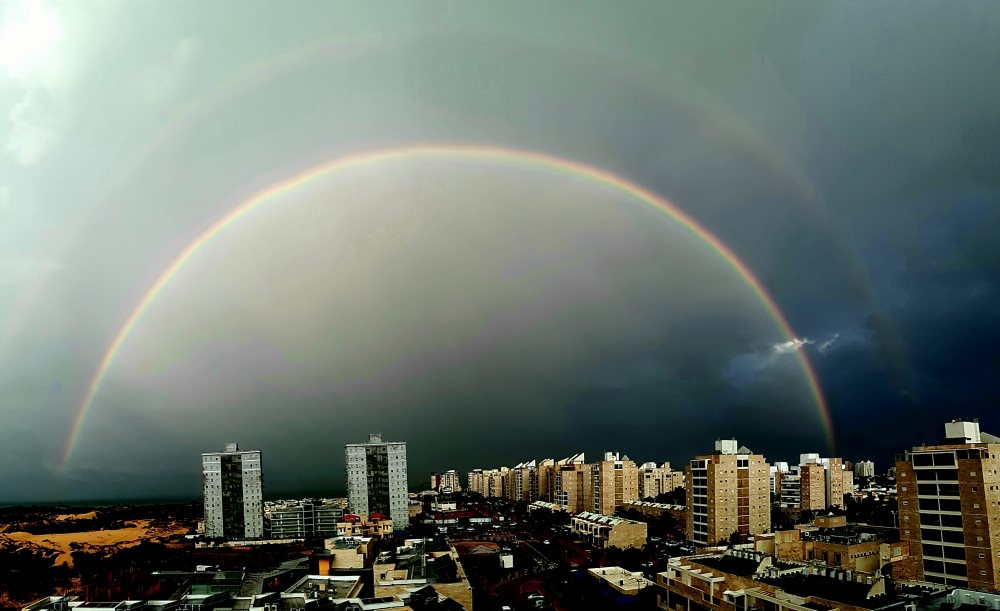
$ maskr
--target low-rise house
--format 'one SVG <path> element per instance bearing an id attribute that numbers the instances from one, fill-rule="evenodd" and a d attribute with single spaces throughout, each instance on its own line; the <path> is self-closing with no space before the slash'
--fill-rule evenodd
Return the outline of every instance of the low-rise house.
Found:
<path id="1" fill-rule="evenodd" d="M 581 512 L 571 518 L 570 525 L 571 531 L 578 536 L 587 540 L 593 547 L 601 549 L 615 547 L 623 549 L 630 548 L 641 548 L 647 541 L 647 525 L 643 522 L 588 512 Z"/>

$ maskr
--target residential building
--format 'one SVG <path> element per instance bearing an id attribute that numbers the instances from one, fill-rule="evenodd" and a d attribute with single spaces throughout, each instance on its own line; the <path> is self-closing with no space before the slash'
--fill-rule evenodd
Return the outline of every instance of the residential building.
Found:
<path id="1" fill-rule="evenodd" d="M 462 488 L 459 473 L 453 469 L 440 474 L 440 485 L 438 491 L 445 492 L 461 492 Z"/>
<path id="2" fill-rule="evenodd" d="M 813 511 L 819 511 L 834 507 L 844 507 L 844 495 L 853 492 L 853 472 L 847 469 L 840 458 L 825 458 L 815 453 L 801 454 L 799 464 L 790 468 L 787 473 L 781 474 L 777 484 L 781 507 Z"/>
<path id="3" fill-rule="evenodd" d="M 754 536 L 754 547 L 756 551 L 773 555 L 777 561 L 815 564 L 818 560 L 828 567 L 875 575 L 888 564 L 893 564 L 892 574 L 897 580 L 909 575 L 915 577 L 914 562 L 907 543 L 896 540 L 895 531 L 887 532 L 881 529 L 847 524 L 846 516 L 817 516 L 811 525 L 800 525 L 793 529 Z"/>
<path id="4" fill-rule="evenodd" d="M 467 476 L 467 492 L 478 494 L 485 496 L 483 492 L 485 488 L 484 481 L 485 481 L 484 470 L 480 468 L 478 468 L 469 472 Z"/>
<path id="5" fill-rule="evenodd" d="M 854 468 L 853 470 L 855 477 L 862 478 L 871 478 L 875 476 L 875 466 L 873 461 L 869 460 L 863 460 L 865 461 L 860 461 L 854 464 Z"/>
<path id="6" fill-rule="evenodd" d="M 522 501 L 530 503 L 537 499 L 537 469 L 535 461 L 529 461 L 517 465 L 513 468 L 507 471 L 504 484 L 504 494 L 506 498 L 515 502 Z"/>
<path id="7" fill-rule="evenodd" d="M 442 473 L 435 472 L 431 474 L 431 491 L 449 493 L 456 492 L 460 492 L 462 489 L 458 472 L 454 470 L 450 470 Z"/>
<path id="8" fill-rule="evenodd" d="M 778 561 L 771 556 L 748 550 L 729 550 L 724 553 L 711 553 L 669 559 L 667 570 L 657 575 L 657 607 L 666 611 L 736 611 L 757 609 L 771 611 L 904 611 L 943 596 L 945 590 L 894 584 L 889 577 L 878 574 L 874 575 L 839 569 L 822 568 Z"/>
<path id="9" fill-rule="evenodd" d="M 479 494 L 485 497 L 504 497 L 506 490 L 509 469 L 506 466 L 494 469 L 475 469 L 468 474 L 468 480 L 469 484 L 468 491 Z"/>
<path id="10" fill-rule="evenodd" d="M 815 463 L 800 464 L 800 492 L 799 509 L 815 511 L 826 509 L 827 505 L 826 484 L 827 476 L 827 470 L 823 464 Z"/>
<path id="11" fill-rule="evenodd" d="M 581 512 L 570 519 L 570 528 L 573 533 L 587 540 L 593 547 L 601 549 L 615 547 L 623 549 L 630 548 L 640 548 L 646 543 L 647 533 L 647 524 L 643 522 L 589 512 Z"/>
<path id="12" fill-rule="evenodd" d="M 801 496 L 801 475 L 799 471 L 799 466 L 795 465 L 790 468 L 790 470 L 784 473 L 779 473 L 778 484 L 779 488 L 778 493 L 779 500 L 781 507 L 785 508 L 798 509 Z"/>
<path id="13" fill-rule="evenodd" d="M 1000 593 L 1000 438 L 981 432 L 978 422 L 955 420 L 945 424 L 945 437 L 939 444 L 915 446 L 896 461 L 900 538 L 909 543 L 912 551 L 919 560 L 922 578 L 929 582 Z"/>
<path id="14" fill-rule="evenodd" d="M 770 487 L 771 494 L 777 497 L 780 496 L 781 478 L 790 471 L 788 463 L 783 461 L 774 463 L 769 467 Z"/>
<path id="15" fill-rule="evenodd" d="M 368 514 L 347 514 L 337 521 L 335 533 L 337 537 L 351 537 L 372 538 L 387 537 L 394 532 L 395 521 L 387 516 L 378 513 Z"/>
<path id="16" fill-rule="evenodd" d="M 639 499 L 655 499 L 661 494 L 671 492 L 677 488 L 683 486 L 684 480 L 684 472 L 672 470 L 669 462 L 658 464 L 654 462 L 646 462 L 639 467 L 638 482 L 638 489 Z"/>
<path id="17" fill-rule="evenodd" d="M 638 500 L 638 469 L 635 463 L 626 456 L 607 451 L 600 462 L 588 465 L 584 473 L 584 505 L 587 510 L 606 515 L 613 515 L 616 509 L 623 506 L 625 502 Z"/>
<path id="18" fill-rule="evenodd" d="M 406 447 L 406 442 L 384 442 L 380 434 L 371 434 L 367 443 L 349 444 L 345 445 L 345 454 L 347 470 L 348 507 L 350 512 L 356 514 L 366 514 L 377 513 L 390 516 L 397 529 L 404 529 L 408 524 L 408 489 Z"/>
<path id="19" fill-rule="evenodd" d="M 311 499 L 307 499 L 300 502 L 288 504 L 270 509 L 268 516 L 270 539 L 302 539 L 312 537 L 328 537 L 337 534 L 337 523 L 344 515 L 343 509 L 330 505 L 325 505 Z"/>
<path id="20" fill-rule="evenodd" d="M 537 499 L 551 502 L 552 483 L 554 479 L 556 467 L 556 460 L 549 458 L 537 462 L 536 474 L 537 484 Z"/>
<path id="21" fill-rule="evenodd" d="M 566 508 L 569 513 L 577 513 L 585 510 L 585 482 L 587 467 L 584 454 L 580 453 L 560 460 L 556 466 L 551 482 L 550 501 Z"/>
<path id="22" fill-rule="evenodd" d="M 617 592 L 618 594 L 628 596 L 636 596 L 642 589 L 654 585 L 653 581 L 646 579 L 641 572 L 632 572 L 616 566 L 598 567 L 588 569 L 588 573 L 591 577 Z"/>
<path id="23" fill-rule="evenodd" d="M 241 451 L 237 443 L 227 443 L 223 452 L 202 453 L 205 532 L 207 537 L 234 539 L 251 539 L 264 537 L 263 484 L 260 450 Z"/>
<path id="24" fill-rule="evenodd" d="M 734 532 L 746 536 L 767 532 L 770 528 L 770 494 L 769 465 L 762 455 L 755 454 L 746 447 L 739 446 L 735 439 L 715 441 L 715 453 L 696 457 L 690 461 L 687 472 L 687 538 L 702 546 L 716 545 L 720 541 L 727 541 Z"/>
<path id="25" fill-rule="evenodd" d="M 639 501 L 632 501 L 625 503 L 624 508 L 629 510 L 633 510 L 645 517 L 654 518 L 668 516 L 674 520 L 677 528 L 680 532 L 686 532 L 686 526 L 687 514 L 685 506 L 641 500 Z"/>

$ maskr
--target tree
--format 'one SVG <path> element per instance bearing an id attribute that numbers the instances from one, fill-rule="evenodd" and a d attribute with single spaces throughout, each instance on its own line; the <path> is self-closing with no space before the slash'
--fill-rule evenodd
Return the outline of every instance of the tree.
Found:
<path id="1" fill-rule="evenodd" d="M 741 544 L 743 541 L 743 537 L 738 531 L 734 531 L 729 538 L 729 545 L 733 546 Z"/>

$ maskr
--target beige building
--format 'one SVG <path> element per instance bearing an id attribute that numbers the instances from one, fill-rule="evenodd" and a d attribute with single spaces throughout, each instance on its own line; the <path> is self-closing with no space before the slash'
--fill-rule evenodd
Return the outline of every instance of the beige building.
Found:
<path id="1" fill-rule="evenodd" d="M 606 452 L 602 461 L 588 465 L 584 479 L 584 506 L 586 510 L 605 515 L 613 515 L 616 509 L 623 506 L 626 502 L 638 500 L 638 469 L 635 463 L 626 456 L 616 453 Z"/>
<path id="2" fill-rule="evenodd" d="M 945 438 L 940 444 L 913 447 L 896 465 L 900 538 L 907 542 L 918 561 L 923 581 L 1000 593 L 1000 438 L 981 432 L 978 423 L 956 420 L 945 424 Z"/>
<path id="3" fill-rule="evenodd" d="M 612 547 L 624 549 L 629 548 L 640 548 L 646 543 L 647 531 L 647 523 L 588 512 L 581 512 L 571 518 L 570 525 L 571 531 L 578 536 L 587 540 L 593 547 L 602 549 Z"/>
<path id="4" fill-rule="evenodd" d="M 556 468 L 556 461 L 550 458 L 542 460 L 537 463 L 536 473 L 537 485 L 537 500 L 552 501 L 552 485 Z"/>
<path id="5" fill-rule="evenodd" d="M 853 473 L 840 458 L 825 458 L 815 453 L 800 454 L 800 464 L 792 467 L 791 472 L 782 474 L 776 484 L 779 488 L 780 499 L 782 507 L 813 511 L 820 511 L 833 507 L 843 508 L 844 504 L 844 495 L 853 492 Z"/>
<path id="6" fill-rule="evenodd" d="M 826 476 L 827 470 L 822 464 L 812 463 L 800 465 L 800 492 L 799 509 L 814 511 L 826 509 Z"/>
<path id="7" fill-rule="evenodd" d="M 337 537 L 388 537 L 394 532 L 394 521 L 390 518 L 381 514 L 347 514 L 336 523 Z"/>
<path id="8" fill-rule="evenodd" d="M 730 550 L 723 554 L 714 553 L 669 559 L 666 571 L 657 575 L 657 608 L 667 611 L 737 611 L 756 609 L 771 611 L 899 611 L 910 605 L 921 607 L 920 603 L 940 594 L 930 589 L 924 590 L 925 599 L 899 596 L 892 586 L 892 579 L 882 575 L 874 575 L 833 568 L 821 569 L 796 565 L 778 566 L 771 556 L 747 550 Z"/>
<path id="9" fill-rule="evenodd" d="M 585 462 L 585 454 L 581 453 L 561 460 L 556 464 L 551 482 L 550 501 L 564 507 L 571 513 L 577 513 L 586 510 L 584 485 L 588 468 Z"/>
<path id="10" fill-rule="evenodd" d="M 736 439 L 728 440 L 716 440 L 714 454 L 695 457 L 690 462 L 687 472 L 687 538 L 702 546 L 711 546 L 727 540 L 735 532 L 745 536 L 770 531 L 770 486 L 769 465 L 762 455 L 753 454 L 748 448 L 739 446 Z"/>
<path id="11" fill-rule="evenodd" d="M 672 470 L 669 462 L 658 464 L 654 462 L 646 462 L 639 469 L 638 491 L 640 499 L 655 499 L 658 495 L 670 492 L 679 487 L 683 486 L 684 476 L 683 472 Z"/>
<path id="12" fill-rule="evenodd" d="M 340 569 L 359 569 L 371 566 L 374 558 L 374 546 L 371 538 L 357 537 L 339 537 L 325 540 L 325 551 L 317 554 L 318 569 L 320 575 L 331 575 L 331 570 Z"/>
<path id="13" fill-rule="evenodd" d="M 909 552 L 909 546 L 906 542 L 887 540 L 875 530 L 864 530 L 848 525 L 845 516 L 817 516 L 812 525 L 801 525 L 793 529 L 754 536 L 754 549 L 759 552 L 774 556 L 778 561 L 814 564 L 818 561 L 831 568 L 871 574 L 879 572 L 888 564 L 893 564 L 892 574 L 897 580 L 913 573 L 913 559 Z"/>
<path id="14" fill-rule="evenodd" d="M 468 474 L 469 487 L 468 488 L 469 492 L 477 493 L 485 497 L 504 497 L 505 495 L 509 469 L 505 466 L 497 469 L 475 469 Z"/>
<path id="15" fill-rule="evenodd" d="M 532 502 L 537 499 L 537 469 L 535 461 L 531 461 L 524 463 L 520 463 L 513 468 L 507 471 L 505 478 L 504 496 L 508 499 L 517 502 L 517 501 Z"/>

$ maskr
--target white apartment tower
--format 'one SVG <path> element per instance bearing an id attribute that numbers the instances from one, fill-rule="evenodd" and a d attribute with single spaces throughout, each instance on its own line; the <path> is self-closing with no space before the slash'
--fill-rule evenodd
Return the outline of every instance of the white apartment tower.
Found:
<path id="1" fill-rule="evenodd" d="M 396 529 L 405 529 L 408 525 L 408 492 L 406 442 L 384 442 L 379 434 L 370 434 L 368 443 L 350 444 L 345 445 L 345 454 L 347 474 L 348 506 L 350 512 L 360 514 L 380 513 L 391 518 Z"/>
<path id="2" fill-rule="evenodd" d="M 202 453 L 205 528 L 206 536 L 230 539 L 259 538 L 264 537 L 264 515 L 263 511 L 261 455 L 260 450 L 240 451 L 238 443 L 227 443 L 223 452 Z"/>

